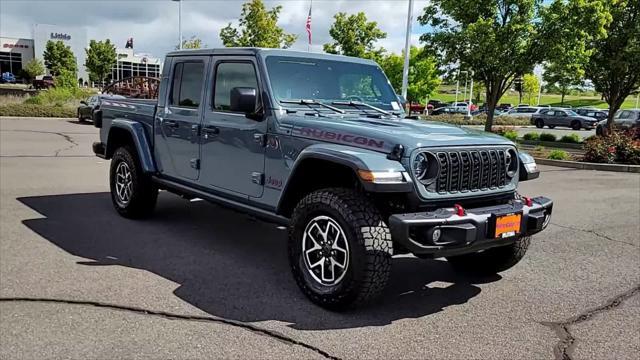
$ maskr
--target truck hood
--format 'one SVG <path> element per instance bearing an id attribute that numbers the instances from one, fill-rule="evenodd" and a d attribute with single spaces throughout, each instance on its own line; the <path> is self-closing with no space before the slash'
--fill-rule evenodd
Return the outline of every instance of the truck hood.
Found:
<path id="1" fill-rule="evenodd" d="M 338 143 L 388 153 L 398 144 L 404 145 L 406 155 L 417 148 L 428 147 L 470 146 L 485 145 L 512 145 L 513 143 L 504 137 L 478 130 L 438 122 L 397 118 L 385 119 L 380 119 L 348 115 L 321 117 L 290 114 L 280 120 L 280 127 L 294 136 L 318 140 L 323 142 Z"/>

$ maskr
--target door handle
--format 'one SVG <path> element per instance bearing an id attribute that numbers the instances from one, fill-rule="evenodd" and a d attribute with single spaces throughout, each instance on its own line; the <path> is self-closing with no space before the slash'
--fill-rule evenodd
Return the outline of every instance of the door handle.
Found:
<path id="1" fill-rule="evenodd" d="M 220 131 L 218 127 L 212 126 L 206 126 L 201 130 L 206 134 L 210 134 L 215 135 L 219 134 Z"/>
<path id="2" fill-rule="evenodd" d="M 168 127 L 173 128 L 177 128 L 179 127 L 179 123 L 176 121 L 172 120 L 168 120 L 163 123 Z"/>

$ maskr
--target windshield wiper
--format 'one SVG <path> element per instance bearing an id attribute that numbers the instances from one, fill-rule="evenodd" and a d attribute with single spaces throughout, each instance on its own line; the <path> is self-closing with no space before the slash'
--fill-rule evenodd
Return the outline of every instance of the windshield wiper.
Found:
<path id="1" fill-rule="evenodd" d="M 334 101 L 330 104 L 335 105 L 341 105 L 357 107 L 365 107 L 369 109 L 374 110 L 380 113 L 385 115 L 392 116 L 393 114 L 389 112 L 364 102 L 356 101 Z"/>
<path id="2" fill-rule="evenodd" d="M 312 105 L 317 105 L 331 110 L 335 112 L 337 112 L 343 114 L 345 113 L 345 111 L 336 107 L 311 99 L 299 99 L 295 100 L 280 100 L 281 103 L 304 105 L 308 106 L 313 109 Z"/>

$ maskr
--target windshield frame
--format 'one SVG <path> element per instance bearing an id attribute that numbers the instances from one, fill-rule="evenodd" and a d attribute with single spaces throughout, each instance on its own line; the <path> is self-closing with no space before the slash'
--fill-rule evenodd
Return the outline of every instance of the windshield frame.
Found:
<path id="1" fill-rule="evenodd" d="M 285 59 L 289 58 L 292 62 L 308 60 L 309 62 L 326 61 L 331 61 L 339 63 L 346 63 L 373 67 L 379 71 L 390 90 L 399 109 L 395 109 L 389 102 L 390 109 L 383 109 L 395 115 L 404 115 L 405 113 L 399 97 L 395 91 L 388 78 L 380 66 L 376 63 L 372 61 L 363 59 L 360 61 L 355 61 L 343 60 L 339 58 L 330 58 L 334 56 L 325 54 L 313 55 L 305 58 L 303 54 L 288 55 L 282 54 L 267 54 L 262 56 L 262 66 L 264 70 L 266 87 L 269 91 L 272 105 L 278 110 L 285 109 L 297 109 L 306 110 L 307 106 L 281 102 L 291 100 L 301 100 L 296 98 L 289 99 L 285 98 L 281 99 L 275 93 L 272 82 L 272 78 L 267 61 L 271 57 Z M 370 112 L 373 110 L 358 109 L 348 106 L 344 106 L 345 114 L 362 113 Z M 302 100 L 312 100 L 330 105 L 335 101 L 349 101 L 346 99 L 332 99 L 310 98 Z M 381 103 L 371 103 L 363 100 L 362 102 L 375 106 Z"/>

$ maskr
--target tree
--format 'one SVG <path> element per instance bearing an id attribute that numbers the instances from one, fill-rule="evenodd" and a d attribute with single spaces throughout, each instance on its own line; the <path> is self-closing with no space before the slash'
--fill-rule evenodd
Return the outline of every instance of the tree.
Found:
<path id="1" fill-rule="evenodd" d="M 576 62 L 557 60 L 549 63 L 545 66 L 545 71 L 543 75 L 544 81 L 548 84 L 557 86 L 557 87 L 561 94 L 561 104 L 564 104 L 564 99 L 569 89 L 573 86 L 580 85 L 584 76 L 584 70 L 580 64 Z"/>
<path id="2" fill-rule="evenodd" d="M 612 129 L 614 115 L 621 106 L 627 96 L 640 86 L 640 0 L 601 0 L 611 17 L 609 23 L 605 26 L 606 35 L 590 43 L 589 47 L 593 52 L 586 66 L 586 77 L 592 80 L 597 91 L 601 92 L 609 106 L 609 113 L 607 121 L 608 128 Z"/>
<path id="3" fill-rule="evenodd" d="M 511 86 L 518 75 L 530 73 L 535 65 L 546 59 L 550 45 L 559 41 L 558 36 L 552 29 L 567 29 L 575 25 L 574 19 L 581 18 L 582 23 L 588 17 L 593 24 L 602 24 L 599 11 L 585 17 L 586 12 L 597 7 L 593 1 L 577 0 L 554 0 L 554 2 L 570 2 L 576 11 L 569 20 L 542 16 L 547 14 L 541 10 L 546 7 L 538 0 L 485 0 L 480 2 L 473 0 L 433 0 L 419 18 L 420 24 L 430 26 L 433 30 L 422 35 L 421 39 L 430 51 L 439 55 L 446 65 L 455 64 L 462 70 L 473 70 L 475 80 L 482 81 L 485 88 L 488 115 L 484 130 L 491 131 L 495 106 L 503 95 Z M 591 37 L 592 31 L 579 31 L 561 43 L 568 46 Z"/>
<path id="4" fill-rule="evenodd" d="M 525 74 L 522 79 L 522 85 L 523 91 L 527 96 L 527 101 L 530 106 L 531 104 L 531 97 L 537 94 L 540 88 L 540 84 L 537 76 L 533 74 Z"/>
<path id="5" fill-rule="evenodd" d="M 276 48 L 289 48 L 295 41 L 298 36 L 285 33 L 283 29 L 277 25 L 279 14 L 282 8 L 281 6 L 275 6 L 271 10 L 267 10 L 262 0 L 253 0 L 243 4 L 239 22 L 239 28 L 234 28 L 230 23 L 220 31 L 220 37 L 225 47 L 253 47 Z"/>
<path id="6" fill-rule="evenodd" d="M 45 74 L 45 68 L 43 63 L 40 59 L 34 58 L 25 64 L 25 66 L 23 69 L 24 76 L 27 80 L 31 81 L 37 76 Z"/>
<path id="7" fill-rule="evenodd" d="M 202 40 L 194 35 L 189 39 L 184 39 L 182 42 L 182 49 L 200 49 L 204 47 L 207 47 L 202 45 Z M 179 46 L 176 46 L 176 50 L 180 48 Z"/>
<path id="8" fill-rule="evenodd" d="M 384 52 L 384 48 L 375 49 L 374 45 L 377 40 L 386 38 L 387 34 L 377 27 L 377 22 L 373 21 L 369 22 L 364 12 L 361 12 L 347 16 L 345 12 L 339 12 L 334 17 L 335 20 L 329 31 L 329 33 L 334 41 L 333 43 L 328 43 L 323 46 L 325 52 L 335 54 L 365 58 L 379 59 Z"/>
<path id="9" fill-rule="evenodd" d="M 91 40 L 87 49 L 85 49 L 86 55 L 85 66 L 89 72 L 90 80 L 102 82 L 105 79 L 106 75 L 110 73 L 112 68 L 117 63 L 117 54 L 115 45 L 111 43 L 109 39 L 104 40 L 106 41 L 101 41 Z"/>
<path id="10" fill-rule="evenodd" d="M 584 74 L 584 68 L 592 52 L 587 46 L 588 42 L 605 34 L 604 27 L 610 17 L 602 5 L 602 0 L 590 0 L 586 5 L 584 0 L 566 0 L 564 1 L 555 1 L 548 6 L 542 8 L 540 16 L 542 20 L 541 33 L 551 40 L 546 43 L 546 59 L 545 71 L 543 76 L 547 84 L 557 87 L 561 94 L 561 102 L 563 105 L 565 96 L 570 88 L 581 84 Z"/>
<path id="11" fill-rule="evenodd" d="M 45 65 L 49 70 L 51 74 L 55 76 L 61 73 L 62 70 L 66 70 L 75 74 L 77 71 L 77 66 L 76 59 L 70 47 L 65 45 L 62 41 L 53 41 L 49 40 L 46 45 L 43 55 Z"/>
<path id="12" fill-rule="evenodd" d="M 422 49 L 412 46 L 410 50 L 410 59 L 407 96 L 408 102 L 420 102 L 429 96 L 431 96 L 440 84 L 440 79 L 435 59 L 425 53 Z M 384 57 L 380 62 L 382 68 L 389 79 L 396 92 L 400 94 L 402 83 L 402 75 L 404 59 L 403 55 L 395 54 L 392 53 Z"/>

